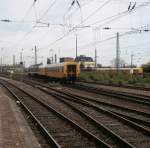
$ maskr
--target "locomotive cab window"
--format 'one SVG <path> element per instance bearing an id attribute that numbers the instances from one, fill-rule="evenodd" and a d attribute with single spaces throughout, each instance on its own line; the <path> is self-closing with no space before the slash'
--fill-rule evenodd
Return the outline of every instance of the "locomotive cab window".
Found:
<path id="1" fill-rule="evenodd" d="M 68 65 L 67 67 L 67 71 L 70 72 L 74 72 L 75 74 L 76 70 L 76 65 Z"/>

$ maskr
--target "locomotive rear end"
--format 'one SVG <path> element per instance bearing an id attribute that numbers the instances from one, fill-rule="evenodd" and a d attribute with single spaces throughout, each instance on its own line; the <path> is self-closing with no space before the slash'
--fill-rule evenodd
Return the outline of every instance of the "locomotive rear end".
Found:
<path id="1" fill-rule="evenodd" d="M 66 62 L 64 66 L 64 73 L 67 81 L 72 81 L 73 82 L 79 79 L 80 71 L 80 65 L 78 63 L 74 62 Z"/>

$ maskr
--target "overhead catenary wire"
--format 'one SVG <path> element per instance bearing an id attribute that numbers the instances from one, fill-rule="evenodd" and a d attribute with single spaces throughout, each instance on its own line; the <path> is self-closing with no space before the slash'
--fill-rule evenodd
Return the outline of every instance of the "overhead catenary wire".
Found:
<path id="1" fill-rule="evenodd" d="M 77 26 L 76 26 L 70 30 L 69 33 L 69 34 L 74 32 L 75 31 Z M 56 40 L 56 42 L 61 40 L 62 39 L 64 38 L 62 36 L 60 39 Z M 28 32 L 25 36 L 29 34 Z M 68 35 L 67 33 L 66 37 Z"/>
<path id="2" fill-rule="evenodd" d="M 87 17 L 84 19 L 83 20 L 79 25 L 80 25 L 84 22 L 85 22 L 90 18 L 92 17 L 104 7 L 109 3 L 112 1 L 110 0 L 108 0 L 105 2 L 99 7 L 94 11 Z"/>
<path id="3" fill-rule="evenodd" d="M 52 10 L 52 7 L 56 4 L 57 0 L 54 0 L 46 10 L 41 16 L 38 21 L 41 21 L 46 15 L 50 10 L 51 8 Z"/>
<path id="4" fill-rule="evenodd" d="M 109 0 L 107 1 L 97 9 L 95 10 L 97 11 L 95 11 L 82 21 L 82 23 L 87 20 L 91 17 L 101 9 L 108 3 L 111 2 Z M 56 2 L 56 0 L 53 1 L 53 2 L 49 7 L 43 14 L 40 18 L 41 19 L 38 19 L 37 23 L 40 23 L 40 21 L 43 17 L 44 19 L 44 17 L 50 9 L 51 7 L 52 9 L 52 7 Z M 33 28 L 22 37 L 24 38 L 19 41 L 20 42 L 21 41 L 33 31 L 31 30 L 34 29 L 35 25 L 34 24 Z M 62 39 L 64 39 L 62 38 L 68 35 L 68 33 L 62 37 L 59 39 L 58 38 L 56 42 Z M 73 31 L 75 28 L 75 26 L 73 29 L 69 31 L 69 33 Z M 78 25 L 79 25 L 79 24 L 78 23 Z M 76 25 L 76 27 L 77 27 L 77 26 Z"/>
<path id="5" fill-rule="evenodd" d="M 80 9 L 86 6 L 93 2 L 93 1 L 90 0 L 88 3 L 84 4 L 81 4 L 80 2 L 80 8 L 78 7 L 71 13 L 73 13 L 77 12 L 79 9 L 82 10 Z M 66 16 L 69 11 L 69 7 L 66 12 L 63 14 L 63 18 Z M 82 2 L 82 1 L 81 0 L 81 2 Z"/>
<path id="6" fill-rule="evenodd" d="M 116 35 L 113 36 L 108 38 L 100 41 L 93 42 L 83 45 L 79 46 L 79 48 L 81 48 L 91 46 L 94 44 L 97 45 L 107 41 L 109 41 L 113 39 L 116 39 Z M 146 28 L 146 32 L 145 29 L 141 30 L 139 30 L 145 26 L 141 27 L 140 27 L 136 30 L 128 31 L 124 33 L 120 34 L 120 38 L 121 37 L 128 35 L 134 34 L 137 33 L 147 33 L 148 32 Z M 146 26 L 147 26 L 147 25 L 146 24 Z M 149 31 L 150 33 L 150 30 Z"/>
<path id="7" fill-rule="evenodd" d="M 90 1 L 89 3 L 82 5 L 80 3 L 80 7 L 77 8 L 73 11 L 77 12 L 78 9 L 80 9 L 80 13 L 83 13 L 82 12 L 81 7 L 83 8 L 85 6 L 94 1 Z M 69 28 L 70 26 L 64 23 L 65 24 L 54 24 L 57 25 L 58 25 L 62 27 L 66 27 Z M 63 13 L 63 16 L 64 20 L 66 19 L 65 18 L 68 12 L 69 12 L 69 8 L 65 13 L 64 15 Z M 62 39 L 64 39 L 62 38 L 68 35 L 68 33 L 62 37 L 59 39 L 58 38 L 56 42 Z M 82 14 L 81 14 L 81 23 L 83 19 L 82 18 Z M 48 31 L 44 34 L 45 37 L 46 33 L 47 35 L 49 31 Z M 53 24 L 50 23 L 50 25 L 54 25 Z M 71 31 L 70 29 L 69 32 Z M 64 22 L 65 22 L 65 21 L 64 21 Z"/>
<path id="8" fill-rule="evenodd" d="M 34 0 L 32 4 L 26 13 L 26 14 L 22 20 L 20 21 L 23 22 L 24 22 L 25 17 L 29 14 L 31 10 L 35 5 L 35 4 L 37 1 L 38 0 Z M 13 47 L 17 45 L 19 43 L 23 41 L 21 40 L 23 40 L 32 32 L 33 28 L 33 26 L 20 40 L 16 43 L 15 44 Z"/>
<path id="9" fill-rule="evenodd" d="M 138 6 L 134 8 L 135 9 L 130 12 L 127 10 L 120 13 L 106 18 L 102 20 L 97 21 L 91 24 L 88 25 L 90 26 L 94 26 L 92 25 L 98 24 L 103 22 L 105 23 L 101 24 L 98 26 L 96 27 L 100 27 L 112 22 L 118 20 L 116 19 L 120 19 L 120 18 L 125 16 L 131 13 L 133 13 L 137 10 L 141 8 L 149 5 L 150 3 L 150 1 L 146 1 L 148 2 L 143 3 Z"/>
<path id="10" fill-rule="evenodd" d="M 104 20 L 111 19 L 109 20 L 106 22 L 105 22 L 102 24 L 96 27 L 99 28 L 100 28 L 105 25 L 114 21 L 115 21 L 120 18 L 136 11 L 136 10 L 149 5 L 150 3 L 150 1 L 148 1 L 146 2 L 141 4 L 135 8 L 134 9 L 134 10 L 129 13 L 128 10 L 124 11 L 123 12 L 109 17 L 102 20 L 99 20 L 103 22 Z M 70 30 L 65 34 L 48 45 L 46 47 L 52 46 L 53 45 L 59 41 L 63 39 L 69 35 L 74 32 L 74 29 L 75 31 L 80 24 L 81 26 L 81 23 L 77 25 Z M 94 23 L 88 25 L 86 26 L 91 26 L 96 24 L 100 22 L 96 21 L 98 22 Z M 84 19 L 82 23 L 87 20 L 88 17 L 89 20 L 89 16 L 86 18 Z M 93 16 L 92 13 L 91 16 Z"/>
<path id="11" fill-rule="evenodd" d="M 52 4 L 51 2 L 51 4 L 48 8 L 38 20 L 36 20 L 35 24 L 22 38 L 13 46 L 15 46 L 19 43 L 23 41 L 31 32 L 32 34 L 32 32 L 36 25 L 38 23 L 42 20 L 51 8 L 53 7 L 57 0 L 54 0 Z M 37 0 L 34 0 L 34 2 L 32 8 L 34 5 L 36 1 L 37 3 Z"/>
<path id="12" fill-rule="evenodd" d="M 38 0 L 34 0 L 33 2 L 27 11 L 25 15 L 21 21 L 24 21 L 26 17 L 27 17 L 34 6 L 37 1 Z"/>
<path id="13" fill-rule="evenodd" d="M 46 46 L 47 47 L 48 47 L 63 39 L 71 33 L 75 31 L 76 31 L 77 28 L 81 26 L 79 25 L 83 25 L 81 24 L 86 21 L 91 17 L 97 13 L 99 11 L 111 1 L 109 0 L 108 0 L 104 3 L 102 4 L 104 5 L 102 5 L 97 9 L 89 15 L 80 23 L 71 29 L 61 37 L 57 39 L 53 42 Z M 84 28 L 84 27 L 83 26 L 83 28 Z"/>

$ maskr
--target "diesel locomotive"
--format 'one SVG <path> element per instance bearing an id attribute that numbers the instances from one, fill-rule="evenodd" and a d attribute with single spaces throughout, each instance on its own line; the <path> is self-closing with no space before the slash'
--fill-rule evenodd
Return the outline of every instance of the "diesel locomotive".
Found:
<path id="1" fill-rule="evenodd" d="M 36 76 L 42 76 L 47 77 L 53 79 L 57 81 L 57 80 L 66 81 L 71 81 L 73 82 L 79 79 L 80 71 L 80 64 L 76 63 L 78 62 L 71 61 L 67 61 L 69 62 L 65 62 L 56 64 L 48 64 L 48 65 L 44 67 L 41 65 L 33 65 L 29 67 L 28 71 L 28 75 L 34 76 L 38 75 Z"/>

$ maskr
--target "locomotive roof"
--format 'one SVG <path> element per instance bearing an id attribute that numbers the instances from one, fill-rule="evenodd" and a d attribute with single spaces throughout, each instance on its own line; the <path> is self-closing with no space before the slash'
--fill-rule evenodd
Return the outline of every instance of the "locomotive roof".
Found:
<path id="1" fill-rule="evenodd" d="M 71 63 L 69 64 L 73 63 L 77 63 L 75 62 L 65 62 L 61 63 L 52 64 L 48 64 L 45 66 L 42 65 L 38 67 L 41 68 L 46 68 L 57 67 L 64 66 L 64 64 L 68 64 Z"/>

